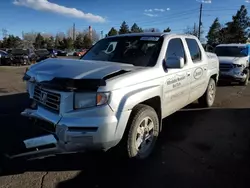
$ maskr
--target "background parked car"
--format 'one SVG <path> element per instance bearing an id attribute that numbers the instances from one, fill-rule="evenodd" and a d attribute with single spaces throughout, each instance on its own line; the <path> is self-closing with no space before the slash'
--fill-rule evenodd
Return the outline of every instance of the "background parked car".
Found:
<path id="1" fill-rule="evenodd" d="M 57 56 L 68 56 L 68 52 L 63 50 L 57 50 Z"/>
<path id="2" fill-rule="evenodd" d="M 35 51 L 35 52 L 37 56 L 36 62 L 39 62 L 48 58 L 54 57 L 54 55 L 50 53 L 47 49 L 39 49 Z"/>
<path id="3" fill-rule="evenodd" d="M 0 50 L 0 65 L 10 65 L 10 58 L 7 52 L 2 50 Z"/>
<path id="4" fill-rule="evenodd" d="M 57 57 L 57 50 L 53 49 L 47 49 L 49 52 L 52 58 L 53 56 L 54 58 Z"/>
<path id="5" fill-rule="evenodd" d="M 81 49 L 77 50 L 74 54 L 74 56 L 79 56 L 79 57 L 83 55 L 87 52 L 88 49 Z"/>
<path id="6" fill-rule="evenodd" d="M 71 56 L 73 56 L 75 54 L 75 50 L 70 50 L 72 51 L 68 51 L 68 55 Z"/>
<path id="7" fill-rule="evenodd" d="M 11 64 L 18 65 L 29 65 L 34 61 L 36 61 L 37 56 L 34 51 L 35 50 L 29 49 L 23 49 L 15 48 L 17 49 L 12 49 L 11 53 L 10 54 L 11 60 Z"/>

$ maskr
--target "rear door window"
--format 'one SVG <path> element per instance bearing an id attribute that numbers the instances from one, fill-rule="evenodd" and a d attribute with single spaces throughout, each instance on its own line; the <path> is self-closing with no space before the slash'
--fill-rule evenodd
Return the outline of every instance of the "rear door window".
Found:
<path id="1" fill-rule="evenodd" d="M 194 39 L 189 39 L 187 38 L 186 40 L 190 53 L 192 60 L 195 63 L 200 62 L 202 59 L 201 51 L 199 46 L 196 40 Z"/>

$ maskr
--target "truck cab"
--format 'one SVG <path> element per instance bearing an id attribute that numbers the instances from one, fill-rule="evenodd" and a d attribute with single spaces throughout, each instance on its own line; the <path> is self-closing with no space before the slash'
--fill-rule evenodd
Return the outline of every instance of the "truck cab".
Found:
<path id="1" fill-rule="evenodd" d="M 221 44 L 217 46 L 216 45 L 215 52 L 219 58 L 220 66 L 220 80 L 230 82 L 234 81 L 238 82 L 243 85 L 247 85 L 248 84 L 249 76 L 249 70 L 250 50 L 250 45 L 248 44 Z"/>

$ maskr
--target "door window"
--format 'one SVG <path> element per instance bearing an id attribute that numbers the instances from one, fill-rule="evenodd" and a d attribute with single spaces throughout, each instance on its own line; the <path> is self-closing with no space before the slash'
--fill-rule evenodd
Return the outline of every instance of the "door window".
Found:
<path id="1" fill-rule="evenodd" d="M 176 39 L 171 39 L 169 42 L 167 49 L 166 55 L 166 59 L 170 58 L 171 57 L 180 57 L 184 58 L 184 62 L 186 63 L 186 59 L 184 47 L 181 39 L 179 38 L 174 38 Z"/>
<path id="2" fill-rule="evenodd" d="M 189 49 L 192 60 L 195 63 L 201 61 L 201 51 L 197 42 L 195 39 L 186 39 L 187 44 Z"/>

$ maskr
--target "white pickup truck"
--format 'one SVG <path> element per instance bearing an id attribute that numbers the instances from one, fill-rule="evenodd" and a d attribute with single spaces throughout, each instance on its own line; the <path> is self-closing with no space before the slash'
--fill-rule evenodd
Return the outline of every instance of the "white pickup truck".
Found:
<path id="1" fill-rule="evenodd" d="M 200 42 L 196 37 L 189 35 L 181 35 L 162 33 L 140 33 L 136 34 L 128 34 L 104 38 L 95 44 L 80 60 L 60 59 L 48 59 L 31 66 L 23 78 L 27 81 L 27 90 L 30 97 L 33 101 L 32 106 L 20 114 L 39 121 L 33 126 L 39 126 L 46 130 L 47 134 L 42 136 L 23 140 L 27 151 L 12 156 L 12 158 L 24 156 L 43 157 L 60 153 L 79 152 L 90 150 L 99 150 L 106 151 L 112 148 L 118 148 L 130 158 L 143 159 L 150 155 L 162 128 L 162 119 L 177 111 L 198 99 L 202 107 L 209 107 L 213 105 L 219 73 L 219 61 L 215 54 L 205 52 Z"/>
<path id="2" fill-rule="evenodd" d="M 215 52 L 219 58 L 220 66 L 220 75 L 219 80 L 222 81 L 230 82 L 234 81 L 238 82 L 243 85 L 248 85 L 249 79 L 249 71 L 250 49 L 250 45 L 248 44 L 221 44 L 217 46 L 216 45 Z"/>

